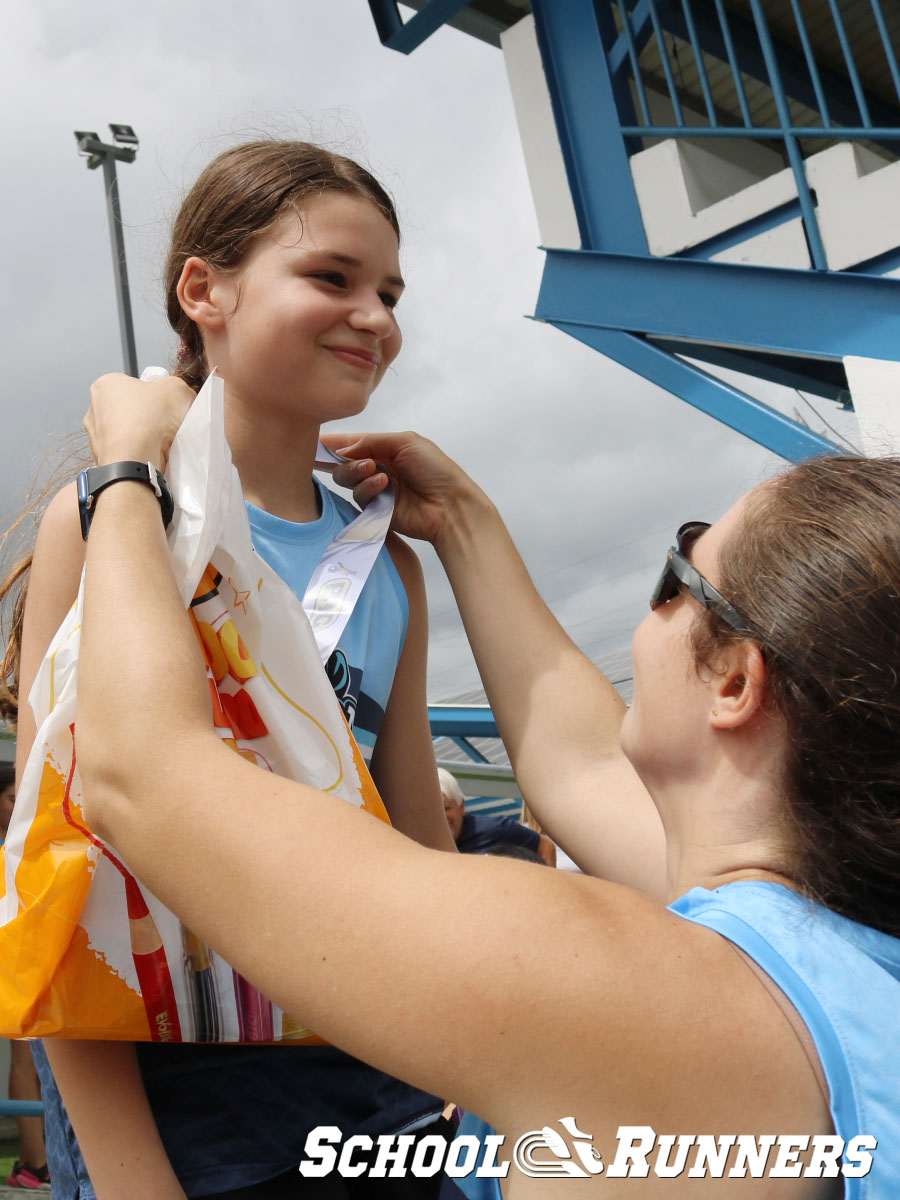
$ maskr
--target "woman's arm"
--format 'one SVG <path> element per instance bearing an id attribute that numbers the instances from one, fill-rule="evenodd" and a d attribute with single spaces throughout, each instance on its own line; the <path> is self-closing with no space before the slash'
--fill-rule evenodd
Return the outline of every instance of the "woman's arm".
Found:
<path id="1" fill-rule="evenodd" d="M 372 775 L 395 827 L 421 844 L 443 850 L 456 851 L 444 813 L 427 713 L 426 678 L 428 628 L 424 582 L 418 558 L 411 548 L 393 533 L 386 544 L 408 596 L 409 618 L 406 636 L 372 759 Z"/>
<path id="2" fill-rule="evenodd" d="M 171 1169 L 146 1097 L 133 1044 L 46 1039 L 45 1046 L 55 1079 L 68 1112 L 98 1197 L 144 1197 L 148 1200 L 180 1200 L 185 1196 Z M 20 778 L 36 734 L 34 717 L 27 697 L 48 646 L 76 597 L 86 550 L 81 537 L 75 486 L 70 484 L 53 499 L 40 526 L 29 582 L 22 643 L 17 740 L 17 774 Z"/>
<path id="3" fill-rule="evenodd" d="M 375 474 L 375 459 L 390 470 L 396 489 L 395 526 L 399 532 L 432 541 L 448 574 L 494 715 L 526 802 L 544 828 L 586 872 L 635 887 L 661 899 L 665 894 L 665 845 L 661 824 L 651 798 L 621 750 L 619 731 L 626 707 L 609 681 L 572 642 L 537 592 L 496 508 L 462 470 L 425 439 L 409 433 L 365 435 L 344 453 L 363 461 L 354 468 L 336 472 L 337 481 L 356 486 L 356 498 L 363 504 L 383 486 L 384 475 Z M 337 450 L 340 434 L 324 439 Z"/>

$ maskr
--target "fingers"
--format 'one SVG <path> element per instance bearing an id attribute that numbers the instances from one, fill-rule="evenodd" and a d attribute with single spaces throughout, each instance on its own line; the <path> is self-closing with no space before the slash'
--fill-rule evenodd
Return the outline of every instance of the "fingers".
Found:
<path id="1" fill-rule="evenodd" d="M 364 458 L 359 460 L 345 463 L 334 468 L 333 477 L 336 483 L 345 488 L 355 488 L 358 484 L 376 474 L 379 468 L 373 459 Z"/>
<path id="2" fill-rule="evenodd" d="M 359 459 L 367 457 L 389 462 L 399 453 L 417 443 L 425 443 L 419 435 L 408 431 L 402 432 L 350 434 L 335 433 L 321 434 L 321 442 L 331 450 L 352 459 Z"/>
<path id="3" fill-rule="evenodd" d="M 389 481 L 388 476 L 372 459 L 366 458 L 336 467 L 333 473 L 333 479 L 341 487 L 352 489 L 354 500 L 360 508 L 364 508 L 387 487 Z"/>
<path id="4" fill-rule="evenodd" d="M 388 486 L 388 476 L 383 472 L 378 472 L 370 478 L 357 485 L 353 490 L 354 501 L 362 510 L 379 494 Z"/>

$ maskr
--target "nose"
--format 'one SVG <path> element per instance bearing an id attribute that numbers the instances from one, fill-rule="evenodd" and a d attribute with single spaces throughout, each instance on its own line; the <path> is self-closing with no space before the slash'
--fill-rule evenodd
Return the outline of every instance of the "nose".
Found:
<path id="1" fill-rule="evenodd" d="M 377 292 L 367 292 L 359 296 L 348 319 L 352 328 L 370 332 L 380 340 L 387 338 L 396 328 L 395 321 L 391 310 L 385 304 Z"/>

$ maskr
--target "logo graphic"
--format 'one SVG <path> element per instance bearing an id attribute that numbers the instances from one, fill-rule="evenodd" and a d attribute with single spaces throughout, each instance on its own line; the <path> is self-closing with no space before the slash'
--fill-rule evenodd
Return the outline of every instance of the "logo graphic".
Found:
<path id="1" fill-rule="evenodd" d="M 517 1141 L 513 1150 L 513 1158 L 518 1169 L 525 1175 L 531 1177 L 557 1178 L 570 1177 L 586 1178 L 603 1172 L 603 1164 L 600 1154 L 593 1145 L 591 1135 L 579 1130 L 574 1117 L 564 1117 L 558 1122 L 572 1138 L 571 1150 L 565 1138 L 550 1126 L 523 1134 Z M 548 1153 L 551 1157 L 544 1157 L 543 1152 Z"/>
<path id="2" fill-rule="evenodd" d="M 358 703 L 352 689 L 352 682 L 351 669 L 345 654 L 342 649 L 336 649 L 329 658 L 325 668 L 327 676 L 348 722 L 352 727 Z"/>
<path id="3" fill-rule="evenodd" d="M 652 1173 L 661 1178 L 808 1178 L 865 1177 L 872 1169 L 878 1142 L 873 1135 L 857 1135 L 847 1142 L 838 1135 L 772 1135 L 658 1134 L 651 1126 L 618 1126 L 615 1152 L 606 1168 L 590 1134 L 579 1129 L 573 1116 L 557 1121 L 563 1132 L 549 1126 L 523 1133 L 515 1143 L 511 1160 L 523 1175 L 533 1178 L 591 1178 L 605 1172 L 608 1179 L 647 1178 Z M 432 1177 L 442 1170 L 451 1178 L 507 1178 L 512 1162 L 498 1158 L 506 1137 L 492 1132 L 481 1137 L 463 1132 L 450 1141 L 439 1135 L 382 1134 L 375 1137 L 357 1134 L 345 1139 L 337 1126 L 319 1126 L 306 1137 L 306 1160 L 298 1164 L 301 1176 L 322 1177 L 333 1171 L 348 1177 Z"/>

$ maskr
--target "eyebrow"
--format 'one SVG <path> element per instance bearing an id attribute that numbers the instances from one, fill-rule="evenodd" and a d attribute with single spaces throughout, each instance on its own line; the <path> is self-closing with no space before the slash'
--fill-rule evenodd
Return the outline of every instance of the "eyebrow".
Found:
<path id="1" fill-rule="evenodd" d="M 352 256 L 337 252 L 332 252 L 324 251 L 324 256 L 332 260 L 353 268 L 360 268 L 364 264 L 360 260 Z M 388 276 L 384 281 L 400 288 L 405 288 L 405 281 L 399 276 Z"/>

